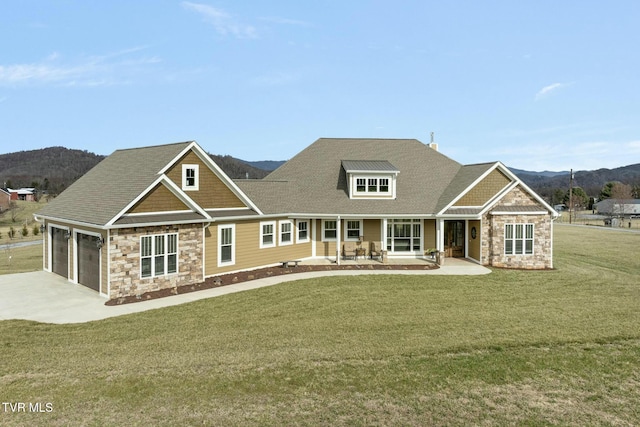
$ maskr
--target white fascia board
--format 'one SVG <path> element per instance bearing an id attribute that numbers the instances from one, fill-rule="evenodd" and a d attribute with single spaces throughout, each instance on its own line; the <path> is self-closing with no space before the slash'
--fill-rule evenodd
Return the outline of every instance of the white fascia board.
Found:
<path id="1" fill-rule="evenodd" d="M 209 219 L 211 218 L 204 208 L 203 208 L 192 199 L 176 184 L 165 175 L 162 175 L 162 182 L 169 188 L 171 192 L 190 208 L 195 211 L 201 214 L 206 218 Z"/>
<path id="2" fill-rule="evenodd" d="M 59 217 L 54 217 L 48 216 L 38 215 L 41 220 L 45 220 L 50 223 L 56 223 L 61 222 L 72 225 L 80 227 L 85 227 L 97 229 L 101 229 L 105 230 L 111 227 L 104 225 L 93 224 L 84 222 L 66 219 Z"/>
<path id="3" fill-rule="evenodd" d="M 481 219 L 481 214 L 442 214 L 444 215 L 440 215 L 436 218 L 441 219 Z"/>
<path id="4" fill-rule="evenodd" d="M 502 172 L 518 183 L 518 185 L 522 186 L 526 191 L 528 193 L 532 196 L 548 210 L 552 215 L 555 218 L 559 217 L 559 213 L 535 192 L 522 181 L 514 174 L 504 165 L 500 162 L 497 162 Z"/>
<path id="5" fill-rule="evenodd" d="M 171 167 L 189 151 L 191 150 L 194 145 L 198 145 L 193 141 L 189 141 L 189 145 L 185 148 L 169 162 L 159 171 L 158 170 L 158 175 L 162 175 L 166 173 Z"/>
<path id="6" fill-rule="evenodd" d="M 495 164 L 479 177 L 475 180 L 465 189 L 461 192 L 447 205 L 437 214 L 441 215 L 443 214 L 459 200 L 487 176 L 492 172 L 498 167 L 500 163 L 496 162 Z"/>
<path id="7" fill-rule="evenodd" d="M 194 140 L 187 148 L 192 149 L 197 156 L 219 177 L 240 200 L 252 209 L 260 214 L 262 213 L 261 211 L 253 202 L 233 181 L 211 158 Z"/>
<path id="8" fill-rule="evenodd" d="M 519 183 L 516 181 L 512 181 L 512 182 L 495 195 L 494 197 L 487 202 L 479 214 L 483 215 L 511 191 L 518 186 Z"/>
<path id="9" fill-rule="evenodd" d="M 161 175 L 155 180 L 143 191 L 127 205 L 106 224 L 107 228 L 113 226 L 116 221 L 122 217 L 137 203 L 159 184 L 164 183 L 170 191 L 184 203 L 195 211 L 201 214 L 206 218 L 211 218 L 208 214 L 179 188 L 165 175 Z"/>

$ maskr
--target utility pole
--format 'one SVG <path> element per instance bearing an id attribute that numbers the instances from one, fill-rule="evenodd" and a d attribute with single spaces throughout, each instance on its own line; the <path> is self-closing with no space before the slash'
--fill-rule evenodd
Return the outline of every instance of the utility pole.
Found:
<path id="1" fill-rule="evenodd" d="M 573 182 L 574 178 L 573 169 L 571 169 L 570 172 L 570 178 L 569 199 L 569 224 L 572 224 L 573 202 L 573 198 L 572 194 L 573 190 Z"/>

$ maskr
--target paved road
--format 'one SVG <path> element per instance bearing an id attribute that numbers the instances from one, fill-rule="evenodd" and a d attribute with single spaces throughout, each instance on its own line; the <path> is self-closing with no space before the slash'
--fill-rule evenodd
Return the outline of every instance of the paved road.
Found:
<path id="1" fill-rule="evenodd" d="M 627 232 L 640 234 L 640 230 L 635 228 L 615 227 L 595 226 L 591 225 L 571 224 L 563 223 L 555 223 L 554 226 L 578 227 L 595 229 L 598 230 L 617 232 Z"/>
<path id="2" fill-rule="evenodd" d="M 34 240 L 32 241 L 17 241 L 8 243 L 0 244 L 0 250 L 5 249 L 9 247 L 13 248 L 29 246 L 36 245 L 42 245 L 42 241 L 40 240 Z"/>

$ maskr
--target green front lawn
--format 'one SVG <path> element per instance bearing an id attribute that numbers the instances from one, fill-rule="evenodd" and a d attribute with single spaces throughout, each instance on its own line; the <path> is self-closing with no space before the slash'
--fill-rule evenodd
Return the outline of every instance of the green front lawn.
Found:
<path id="1" fill-rule="evenodd" d="M 79 325 L 51 325 L 22 321 L 0 321 L 0 402 L 50 403 L 51 412 L 17 413 L 0 406 L 1 425 L 568 425 L 636 425 L 640 423 L 640 258 L 638 252 L 639 234 L 556 226 L 555 270 L 534 272 L 498 270 L 487 276 L 381 276 L 337 277 L 299 281 L 148 312 Z"/>

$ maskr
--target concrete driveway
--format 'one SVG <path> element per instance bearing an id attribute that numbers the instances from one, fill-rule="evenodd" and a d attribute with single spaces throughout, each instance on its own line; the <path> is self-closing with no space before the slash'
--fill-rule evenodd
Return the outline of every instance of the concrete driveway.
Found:
<path id="1" fill-rule="evenodd" d="M 66 279 L 55 274 L 42 271 L 7 275 L 0 275 L 0 320 L 19 319 L 58 324 L 71 323 L 81 323 L 187 303 L 207 298 L 269 286 L 290 281 L 334 275 L 360 275 L 363 271 L 345 270 L 309 272 L 277 276 L 205 290 L 135 303 L 113 306 L 104 305 L 107 300 L 96 292 L 81 285 L 71 283 Z M 368 270 L 365 274 L 449 275 L 477 275 L 491 273 L 489 269 L 467 261 L 458 261 L 434 270 Z"/>

